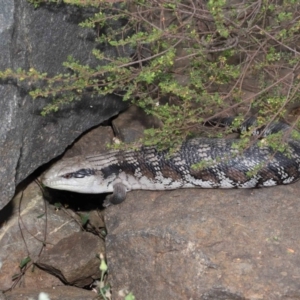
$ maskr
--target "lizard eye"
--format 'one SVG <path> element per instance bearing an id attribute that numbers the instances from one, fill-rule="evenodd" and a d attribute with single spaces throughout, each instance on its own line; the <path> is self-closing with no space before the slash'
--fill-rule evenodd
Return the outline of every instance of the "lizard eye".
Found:
<path id="1" fill-rule="evenodd" d="M 91 169 L 82 169 L 78 170 L 78 171 L 74 173 L 74 177 L 77 178 L 84 178 L 86 176 L 90 176 L 95 174 L 95 170 Z"/>
<path id="2" fill-rule="evenodd" d="M 87 175 L 83 172 L 82 171 L 82 170 L 78 171 L 77 172 L 73 174 L 75 178 L 83 178 Z"/>
<path id="3" fill-rule="evenodd" d="M 80 169 L 80 170 L 62 175 L 62 177 L 67 179 L 74 178 L 83 178 L 87 176 L 90 176 L 95 174 L 95 170 L 91 169 Z"/>

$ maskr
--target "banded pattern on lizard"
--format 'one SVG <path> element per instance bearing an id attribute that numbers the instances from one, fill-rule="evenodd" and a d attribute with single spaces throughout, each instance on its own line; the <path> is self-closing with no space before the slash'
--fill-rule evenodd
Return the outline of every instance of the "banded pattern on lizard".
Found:
<path id="1" fill-rule="evenodd" d="M 127 191 L 139 189 L 150 190 L 167 190 L 183 188 L 251 188 L 273 186 L 283 184 L 289 184 L 298 180 L 300 176 L 300 141 L 287 138 L 288 149 L 285 153 L 277 152 L 267 145 L 258 145 L 258 140 L 241 153 L 233 146 L 240 139 L 196 138 L 185 141 L 178 151 L 170 155 L 167 151 L 159 151 L 154 147 L 142 147 L 137 150 L 128 151 L 114 150 L 95 155 L 85 156 L 79 156 L 62 160 L 53 165 L 42 177 L 43 184 L 51 188 L 71 191 L 79 193 L 114 193 L 107 198 L 106 205 L 119 203 L 125 200 Z M 288 125 L 280 123 L 274 123 L 264 130 L 264 136 L 281 131 L 286 131 L 290 129 Z M 202 167 L 197 169 L 193 166 L 200 163 Z"/>

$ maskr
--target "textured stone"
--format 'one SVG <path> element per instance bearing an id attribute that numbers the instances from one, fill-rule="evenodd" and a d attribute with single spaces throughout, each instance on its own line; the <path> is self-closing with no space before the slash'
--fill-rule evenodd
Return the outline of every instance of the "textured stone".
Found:
<path id="1" fill-rule="evenodd" d="M 100 259 L 96 257 L 101 253 L 104 254 L 104 241 L 92 234 L 87 232 L 76 232 L 66 238 L 61 240 L 50 249 L 46 249 L 37 261 L 37 265 L 48 272 L 58 277 L 66 284 L 74 285 L 80 287 L 84 287 L 93 283 L 94 279 L 100 279 L 100 269 L 99 271 Z"/>
<path id="2" fill-rule="evenodd" d="M 19 192 L 10 204 L 5 207 L 0 213 L 0 286 L 0 290 L 6 290 L 13 286 L 14 282 L 12 279 L 13 276 L 21 273 L 19 266 L 21 261 L 26 257 L 31 257 L 31 263 L 36 261 L 41 253 L 54 245 L 59 241 L 75 232 L 80 230 L 80 227 L 74 218 L 70 216 L 63 210 L 57 210 L 44 201 L 39 187 L 34 181 L 23 192 Z M 59 279 L 37 268 L 30 267 L 17 283 L 16 288 L 23 287 L 38 288 L 36 289 L 62 284 Z"/>
<path id="3" fill-rule="evenodd" d="M 136 191 L 129 193 L 125 203 L 107 208 L 105 218 L 108 234 L 106 240 L 107 257 L 110 274 L 110 281 L 113 287 L 113 299 L 120 299 L 118 292 L 125 289 L 133 292 L 137 299 L 221 299 L 241 300 L 266 299 L 298 299 L 300 287 L 299 279 L 300 275 L 299 242 L 300 237 L 299 224 L 300 203 L 297 198 L 300 182 L 292 185 L 252 190 L 212 190 L 190 189 L 165 192 Z"/>

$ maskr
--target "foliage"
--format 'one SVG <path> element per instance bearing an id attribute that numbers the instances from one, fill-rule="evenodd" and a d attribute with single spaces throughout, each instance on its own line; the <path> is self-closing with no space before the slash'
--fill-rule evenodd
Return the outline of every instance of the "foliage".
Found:
<path id="1" fill-rule="evenodd" d="M 199 130 L 199 124 L 216 117 L 231 114 L 237 115 L 239 120 L 244 119 L 246 114 L 253 113 L 258 115 L 258 125 L 285 117 L 288 109 L 299 101 L 299 51 L 296 50 L 300 35 L 300 21 L 297 15 L 300 5 L 297 1 L 256 0 L 232 3 L 224 0 L 209 0 L 205 6 L 202 1 L 180 1 L 176 0 L 154 1 L 135 0 L 115 3 L 98 0 L 30 0 L 34 6 L 47 3 L 63 3 L 81 6 L 93 6 L 99 8 L 99 12 L 79 25 L 83 27 L 101 29 L 97 41 L 101 46 L 109 45 L 115 48 L 121 53 L 129 49 L 134 50 L 132 57 L 120 56 L 109 57 L 96 48 L 92 53 L 99 61 L 99 65 L 95 67 L 86 66 L 70 57 L 64 64 L 68 72 L 51 77 L 32 68 L 28 70 L 7 70 L 0 73 L 0 78 L 13 78 L 18 81 L 34 82 L 30 95 L 34 98 L 46 98 L 52 101 L 43 109 L 43 115 L 56 111 L 64 104 L 80 99 L 83 92 L 88 92 L 94 95 L 121 94 L 125 100 L 136 104 L 162 121 L 163 128 L 147 130 L 145 143 L 173 147 L 193 131 Z M 244 91 L 249 89 L 246 84 L 250 78 L 253 83 L 250 96 L 245 96 Z M 116 26 L 117 20 L 122 20 L 122 26 Z M 299 122 L 297 117 L 294 124 Z"/>

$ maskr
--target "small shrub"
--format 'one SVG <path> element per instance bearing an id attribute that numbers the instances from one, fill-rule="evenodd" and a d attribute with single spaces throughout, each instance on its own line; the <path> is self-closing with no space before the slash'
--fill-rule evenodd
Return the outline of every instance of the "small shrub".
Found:
<path id="1" fill-rule="evenodd" d="M 112 93 L 121 94 L 125 101 L 129 101 L 143 108 L 146 112 L 160 118 L 164 128 L 147 130 L 145 144 L 158 144 L 162 147 L 174 147 L 194 131 L 199 131 L 199 124 L 219 116 L 234 114 L 241 120 L 249 113 L 258 114 L 258 124 L 267 123 L 279 118 L 284 118 L 289 108 L 299 101 L 299 53 L 296 49 L 300 35 L 300 21 L 297 16 L 300 6 L 298 1 L 287 0 L 279 2 L 274 0 L 254 1 L 232 4 L 224 0 L 209 0 L 206 5 L 201 1 L 179 1 L 175 0 L 157 1 L 134 0 L 114 3 L 97 0 L 72 0 L 64 1 L 30 0 L 35 7 L 47 3 L 64 3 L 72 5 L 99 7 L 99 12 L 79 25 L 83 27 L 103 29 L 97 39 L 97 44 L 114 46 L 120 52 L 127 48 L 136 49 L 133 57 L 107 57 L 100 50 L 94 49 L 93 54 L 99 61 L 99 65 L 93 68 L 82 64 L 71 57 L 64 63 L 67 72 L 51 77 L 34 69 L 24 70 L 7 70 L 0 72 L 0 78 L 14 78 L 17 83 L 21 81 L 35 83 L 30 95 L 35 99 L 40 98 L 49 98 L 49 104 L 44 107 L 42 114 L 46 115 L 75 100 L 79 100 L 82 93 L 86 91 L 96 95 L 106 95 Z M 248 81 L 252 78 L 251 96 L 245 97 L 244 90 Z M 118 28 L 114 25 L 117 20 L 122 20 L 122 26 Z M 299 124 L 299 118 L 295 119 L 294 125 Z"/>

